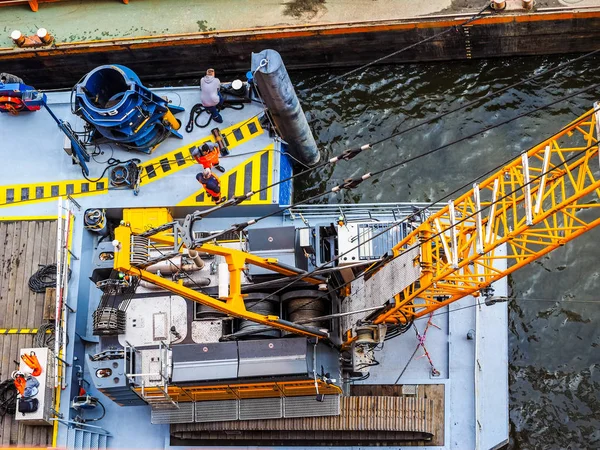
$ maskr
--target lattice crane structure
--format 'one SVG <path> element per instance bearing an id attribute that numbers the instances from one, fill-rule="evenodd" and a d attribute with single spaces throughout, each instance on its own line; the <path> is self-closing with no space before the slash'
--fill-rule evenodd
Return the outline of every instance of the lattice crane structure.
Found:
<path id="1" fill-rule="evenodd" d="M 596 103 L 594 107 L 547 140 L 537 145 L 461 196 L 430 217 L 393 248 L 394 258 L 418 248 L 413 262 L 420 270 L 420 277 L 395 294 L 393 301 L 372 319 L 372 323 L 405 323 L 428 314 L 468 295 L 490 295 L 488 289 L 491 284 L 574 239 L 600 224 L 600 217 L 596 208 L 600 207 L 600 164 L 598 138 L 600 134 L 600 103 Z M 502 250 L 505 243 L 509 252 Z M 508 266 L 506 260 L 514 262 Z"/>

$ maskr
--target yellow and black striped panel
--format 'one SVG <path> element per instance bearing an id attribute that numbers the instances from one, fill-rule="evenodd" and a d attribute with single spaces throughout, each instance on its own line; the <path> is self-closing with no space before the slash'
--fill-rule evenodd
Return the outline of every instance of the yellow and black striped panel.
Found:
<path id="1" fill-rule="evenodd" d="M 109 183 L 108 178 L 103 178 L 96 182 L 90 182 L 86 180 L 68 180 L 0 186 L 0 207 L 10 207 L 16 204 L 33 203 L 51 200 L 59 197 L 69 195 L 73 197 L 104 194 L 108 192 Z M 196 163 L 190 154 L 190 148 L 212 140 L 212 135 L 160 156 L 142 164 L 142 176 L 141 185 L 155 181 Z M 221 131 L 227 146 L 231 149 L 259 135 L 264 131 L 261 126 L 257 116 Z"/>
<path id="2" fill-rule="evenodd" d="M 204 143 L 209 141 L 214 142 L 212 135 L 210 135 L 187 145 L 155 158 L 142 164 L 142 168 L 141 185 L 149 184 L 160 179 L 192 165 L 196 164 L 195 159 L 191 156 L 190 149 L 195 146 L 200 146 Z M 241 122 L 221 131 L 228 149 L 232 149 L 253 138 L 262 134 L 263 130 L 259 122 L 258 117 L 254 117 L 246 121 Z"/>
<path id="3" fill-rule="evenodd" d="M 20 328 L 22 329 L 14 328 L 10 329 L 4 328 L 0 328 L 0 335 L 5 335 L 26 334 L 37 334 L 38 330 L 37 328 Z M 49 330 L 46 330 L 46 334 L 49 334 L 53 331 Z"/>
<path id="4" fill-rule="evenodd" d="M 242 195 L 250 191 L 257 191 L 273 183 L 273 168 L 274 164 L 273 159 L 274 154 L 273 150 L 274 146 L 271 144 L 262 151 L 256 154 L 246 161 L 223 174 L 218 176 L 221 186 L 221 195 L 231 198 L 236 195 Z M 210 206 L 215 204 L 210 197 L 206 195 L 203 188 L 195 193 L 183 200 L 176 206 Z M 256 194 L 242 204 L 246 205 L 263 205 L 272 203 L 272 187 Z"/>
<path id="5" fill-rule="evenodd" d="M 55 199 L 61 196 L 71 195 L 73 197 L 88 195 L 96 195 L 108 192 L 108 179 L 104 178 L 96 182 L 90 182 L 86 180 L 66 180 L 54 182 L 44 182 L 14 185 L 0 186 L 0 207 L 11 206 L 15 204 L 31 203 L 45 201 Z"/>

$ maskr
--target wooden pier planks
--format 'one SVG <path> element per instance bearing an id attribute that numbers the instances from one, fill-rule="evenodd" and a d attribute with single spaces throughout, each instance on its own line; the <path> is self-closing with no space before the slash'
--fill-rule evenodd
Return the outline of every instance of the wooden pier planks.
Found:
<path id="1" fill-rule="evenodd" d="M 37 294 L 30 291 L 28 285 L 29 277 L 37 270 L 38 266 L 55 262 L 57 221 L 16 221 L 14 222 L 0 222 L 0 328 L 35 328 L 42 323 L 44 300 L 44 294 Z M 15 422 L 13 417 L 6 416 L 0 426 L 0 447 L 11 446 L 51 446 L 52 427 L 28 426 Z M 8 379 L 17 365 L 13 362 L 18 360 L 20 348 L 33 346 L 34 334 L 8 334 L 0 336 L 0 380 Z"/>

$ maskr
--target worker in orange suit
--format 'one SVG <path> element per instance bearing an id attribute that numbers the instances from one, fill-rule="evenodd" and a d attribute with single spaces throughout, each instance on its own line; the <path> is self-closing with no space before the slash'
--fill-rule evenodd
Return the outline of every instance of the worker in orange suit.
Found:
<path id="1" fill-rule="evenodd" d="M 217 205 L 225 201 L 226 201 L 226 197 L 222 197 L 220 192 L 220 182 L 218 178 L 212 173 L 210 168 L 206 168 L 201 172 L 196 175 L 196 180 L 202 184 L 206 192 L 212 199 Z"/>
<path id="2" fill-rule="evenodd" d="M 223 173 L 226 171 L 219 163 L 219 158 L 220 150 L 218 145 L 212 142 L 205 142 L 198 150 L 198 147 L 192 147 L 191 153 L 195 160 L 206 169 L 206 168 L 210 169 L 213 167 Z"/>

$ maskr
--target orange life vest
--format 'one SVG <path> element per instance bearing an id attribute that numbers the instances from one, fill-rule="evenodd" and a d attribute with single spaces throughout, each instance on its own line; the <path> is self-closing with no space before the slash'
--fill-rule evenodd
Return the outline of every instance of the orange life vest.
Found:
<path id="1" fill-rule="evenodd" d="M 31 351 L 29 355 L 25 354 L 21 355 L 22 359 L 29 368 L 33 369 L 32 376 L 36 377 L 40 375 L 42 372 L 42 368 L 37 358 L 36 354 L 32 351 Z"/>
<path id="2" fill-rule="evenodd" d="M 20 375 L 19 375 L 14 378 L 14 384 L 17 390 L 22 397 L 23 397 L 26 386 L 26 380 L 24 376 Z"/>
<path id="3" fill-rule="evenodd" d="M 211 168 L 215 166 L 219 165 L 219 152 L 218 148 L 214 148 L 204 155 L 195 157 L 196 161 L 205 168 Z"/>

